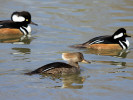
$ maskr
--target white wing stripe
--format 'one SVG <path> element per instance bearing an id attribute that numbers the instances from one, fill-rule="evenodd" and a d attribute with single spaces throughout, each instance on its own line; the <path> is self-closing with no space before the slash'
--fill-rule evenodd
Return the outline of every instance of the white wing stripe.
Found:
<path id="1" fill-rule="evenodd" d="M 48 70 L 55 68 L 53 67 L 46 69 L 41 72 L 44 72 Z"/>
<path id="2" fill-rule="evenodd" d="M 100 43 L 104 41 L 105 40 L 99 41 L 101 40 L 97 40 L 92 42 L 88 45 L 91 45 L 96 43 Z"/>

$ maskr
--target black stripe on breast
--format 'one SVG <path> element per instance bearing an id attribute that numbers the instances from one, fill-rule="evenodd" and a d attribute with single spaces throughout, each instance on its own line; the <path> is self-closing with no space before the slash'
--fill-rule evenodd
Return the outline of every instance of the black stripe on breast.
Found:
<path id="1" fill-rule="evenodd" d="M 26 28 L 22 27 L 20 27 L 20 31 L 25 35 L 28 35 L 29 34 Z"/>

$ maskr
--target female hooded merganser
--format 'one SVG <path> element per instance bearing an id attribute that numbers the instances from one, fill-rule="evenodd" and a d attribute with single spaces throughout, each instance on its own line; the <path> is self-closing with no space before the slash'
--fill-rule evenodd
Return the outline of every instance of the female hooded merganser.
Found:
<path id="1" fill-rule="evenodd" d="M 27 35 L 31 33 L 31 28 L 28 24 L 38 25 L 34 23 L 31 21 L 31 14 L 30 13 L 26 11 L 21 11 L 23 12 L 13 12 L 13 14 L 11 16 L 11 20 L 6 20 L 0 21 L 0 35 Z"/>
<path id="2" fill-rule="evenodd" d="M 82 44 L 74 45 L 70 47 L 79 48 L 85 48 L 96 49 L 100 50 L 101 49 L 109 49 L 116 50 L 120 50 L 124 49 L 124 50 L 128 48 L 129 46 L 129 42 L 126 38 L 126 37 L 130 37 L 132 36 L 128 36 L 126 33 L 126 30 L 123 28 L 118 29 L 112 36 L 110 36 L 108 35 L 96 37 Z"/>
<path id="3" fill-rule="evenodd" d="M 62 58 L 67 61 L 68 61 L 68 64 L 61 62 L 56 62 L 45 65 L 31 72 L 25 74 L 28 74 L 26 75 L 39 74 L 51 74 L 55 75 L 56 74 L 61 74 L 76 73 L 80 71 L 80 69 L 78 63 L 78 62 L 89 63 L 89 62 L 84 59 L 83 54 L 79 52 L 74 52 L 76 53 L 62 53 Z"/>

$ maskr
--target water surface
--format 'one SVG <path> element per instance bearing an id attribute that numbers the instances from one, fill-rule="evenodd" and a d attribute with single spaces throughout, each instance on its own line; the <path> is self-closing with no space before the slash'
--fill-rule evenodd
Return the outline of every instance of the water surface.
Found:
<path id="1" fill-rule="evenodd" d="M 129 50 L 125 51 L 98 51 L 82 49 L 77 49 L 69 48 L 68 45 L 83 43 L 96 36 L 105 35 L 110 35 L 114 33 L 117 29 L 123 27 L 127 29 L 127 33 L 133 37 L 133 4 L 132 0 L 66 0 L 20 0 L 22 1 L 14 0 L 0 0 L 0 20 L 9 19 L 12 12 L 17 11 L 27 10 L 31 13 L 33 22 L 39 23 L 38 27 L 32 25 L 32 33 L 31 38 L 26 38 L 23 40 L 19 37 L 11 37 L 7 39 L 7 37 L 0 37 L 0 96 L 1 100 L 34 100 L 38 99 L 53 100 L 53 99 L 60 100 L 112 100 L 131 100 L 133 96 L 133 43 L 132 38 L 129 38 L 130 44 Z M 49 77 L 38 75 L 29 76 L 22 74 L 31 71 L 45 64 L 50 63 L 56 61 L 60 61 L 64 62 L 61 58 L 61 52 L 82 52 L 87 60 L 93 61 L 91 64 L 80 64 L 81 68 L 81 73 L 74 75 L 64 76 L 61 78 Z"/>

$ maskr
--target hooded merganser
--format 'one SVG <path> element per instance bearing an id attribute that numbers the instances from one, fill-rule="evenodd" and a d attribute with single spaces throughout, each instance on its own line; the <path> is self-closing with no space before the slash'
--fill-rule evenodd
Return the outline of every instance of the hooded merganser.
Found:
<path id="1" fill-rule="evenodd" d="M 85 48 L 96 49 L 100 50 L 101 49 L 109 49 L 116 50 L 120 50 L 124 49 L 124 50 L 128 48 L 129 46 L 129 42 L 126 38 L 126 37 L 130 37 L 132 36 L 128 36 L 126 33 L 126 30 L 123 28 L 118 29 L 112 36 L 110 36 L 108 35 L 96 37 L 82 44 L 74 45 L 69 47 L 80 48 Z"/>
<path id="2" fill-rule="evenodd" d="M 11 16 L 11 20 L 6 20 L 0 21 L 0 35 L 11 35 L 9 34 L 14 35 L 12 34 L 17 35 L 27 35 L 31 33 L 31 28 L 28 24 L 38 25 L 34 23 L 31 21 L 31 14 L 30 13 L 26 11 L 21 11 L 23 12 L 13 12 Z"/>
<path id="3" fill-rule="evenodd" d="M 83 54 L 79 52 L 74 52 L 76 53 L 62 53 L 62 58 L 67 61 L 68 61 L 68 64 L 61 62 L 56 62 L 45 65 L 31 72 L 25 74 L 28 74 L 26 75 L 39 74 L 51 74 L 55 75 L 56 74 L 61 74 L 76 73 L 80 71 L 80 69 L 78 63 L 78 62 L 89 63 L 89 62 L 84 59 Z"/>

